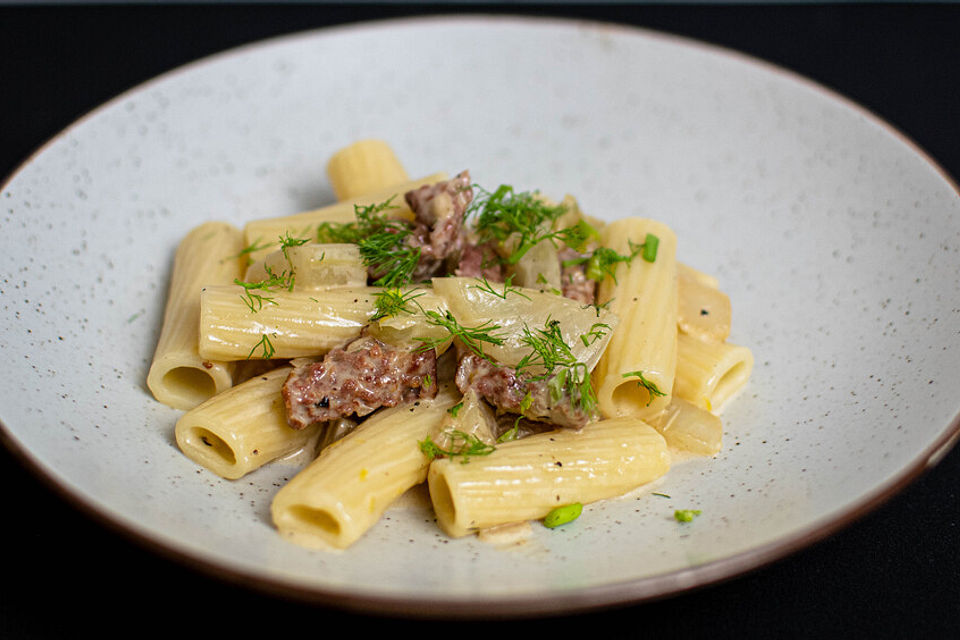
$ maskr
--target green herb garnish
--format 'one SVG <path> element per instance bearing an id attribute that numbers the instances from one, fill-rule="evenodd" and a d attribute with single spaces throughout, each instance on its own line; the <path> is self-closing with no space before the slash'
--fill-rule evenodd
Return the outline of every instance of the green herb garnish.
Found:
<path id="1" fill-rule="evenodd" d="M 483 352 L 483 344 L 502 345 L 504 339 L 495 333 L 501 327 L 488 321 L 476 327 L 466 327 L 460 324 L 449 310 L 442 312 L 431 310 L 425 310 L 421 308 L 428 324 L 445 328 L 450 336 L 459 340 L 463 345 L 482 358 L 492 361 L 490 357 Z M 420 351 L 440 347 L 448 338 L 422 337 L 417 337 L 416 340 L 423 344 L 416 350 Z"/>
<path id="2" fill-rule="evenodd" d="M 605 247 L 598 247 L 591 254 L 566 260 L 561 263 L 564 268 L 585 263 L 584 272 L 585 277 L 601 282 L 607 275 L 617 282 L 615 274 L 616 265 L 623 262 L 628 263 L 632 261 L 635 256 L 643 251 L 644 245 L 637 245 L 628 239 L 628 244 L 631 250 L 630 255 L 623 255 L 612 249 Z"/>
<path id="3" fill-rule="evenodd" d="M 371 322 L 387 317 L 394 317 L 404 314 L 412 315 L 417 312 L 412 304 L 415 299 L 425 295 L 425 292 L 414 289 L 405 292 L 398 287 L 382 289 L 375 294 L 375 314 L 370 318 Z"/>
<path id="4" fill-rule="evenodd" d="M 497 443 L 502 443 L 512 441 L 516 439 L 518 434 L 520 421 L 523 416 L 517 416 L 512 427 L 497 437 Z"/>
<path id="5" fill-rule="evenodd" d="M 533 401 L 533 398 L 529 390 L 525 395 L 520 404 L 521 413 L 525 413 L 532 405 Z"/>
<path id="6" fill-rule="evenodd" d="M 284 272 L 287 280 L 286 286 L 288 290 L 292 291 L 294 286 L 295 276 L 295 272 L 292 261 L 289 255 L 288 250 L 292 247 L 301 246 L 310 241 L 309 238 L 295 238 L 290 236 L 289 232 L 284 236 L 280 237 L 279 241 L 281 252 L 289 267 L 288 271 Z"/>
<path id="7" fill-rule="evenodd" d="M 544 328 L 532 331 L 525 325 L 521 342 L 531 348 L 531 352 L 523 357 L 515 368 L 518 373 L 526 369 L 543 367 L 545 373 L 534 375 L 532 379 L 548 379 L 547 385 L 554 403 L 559 402 L 565 394 L 570 396 L 571 400 L 578 404 L 584 412 L 593 413 L 596 406 L 596 397 L 590 379 L 590 373 L 585 363 L 579 362 L 562 335 L 559 321 L 547 318 Z"/>
<path id="8" fill-rule="evenodd" d="M 503 433 L 497 438 L 497 442 L 500 443 L 515 440 L 519 431 L 519 424 L 524 415 L 533 404 L 533 397 L 529 390 L 519 404 L 520 414 L 515 419 L 512 427 Z"/>
<path id="9" fill-rule="evenodd" d="M 470 457 L 488 455 L 495 450 L 495 446 L 483 442 L 475 435 L 458 430 L 452 430 L 444 433 L 451 439 L 450 448 L 446 449 L 441 447 L 428 436 L 422 441 L 418 442 L 420 450 L 431 460 L 442 457 L 463 457 L 462 463 L 467 463 Z"/>
<path id="10" fill-rule="evenodd" d="M 255 313 L 261 310 L 265 304 L 277 304 L 276 300 L 272 297 L 261 292 L 268 292 L 277 289 L 290 287 L 291 275 L 285 271 L 280 274 L 275 273 L 267 267 L 267 278 L 263 280 L 254 282 L 241 281 L 238 277 L 234 282 L 245 290 L 241 297 L 250 310 Z"/>
<path id="11" fill-rule="evenodd" d="M 645 377 L 642 371 L 635 371 L 622 374 L 623 378 L 637 377 L 639 379 L 637 384 L 648 391 L 648 401 L 646 406 L 650 405 L 655 397 L 661 397 L 666 396 L 666 393 L 660 390 L 656 384 Z"/>
<path id="12" fill-rule="evenodd" d="M 420 254 L 420 248 L 407 244 L 404 239 L 412 233 L 408 228 L 401 231 L 386 231 L 375 234 L 362 239 L 357 243 L 361 257 L 365 265 L 373 269 L 374 273 L 381 274 L 373 282 L 374 286 L 393 287 L 403 286 L 411 281 L 413 273 L 419 262 Z"/>
<path id="13" fill-rule="evenodd" d="M 398 224 L 403 225 L 397 221 L 388 220 L 382 213 L 387 210 L 397 208 L 392 203 L 394 196 L 383 202 L 363 206 L 354 204 L 355 221 L 343 223 L 337 222 L 324 222 L 318 225 L 316 240 L 321 243 L 340 243 L 357 244 L 361 239 L 390 228 Z"/>
<path id="14" fill-rule="evenodd" d="M 492 194 L 476 186 L 478 194 L 471 205 L 468 215 L 475 215 L 474 227 L 481 242 L 496 241 L 504 245 L 511 237 L 516 237 L 516 244 L 512 245 L 511 252 L 504 260 L 507 264 L 515 264 L 536 244 L 546 239 L 560 237 L 558 232 L 552 230 L 552 224 L 565 213 L 566 209 L 564 205 L 550 205 L 541 200 L 535 193 L 525 192 L 516 192 L 510 185 L 500 185 Z"/>
<path id="15" fill-rule="evenodd" d="M 549 372 L 558 366 L 565 365 L 570 365 L 576 362 L 575 356 L 565 341 L 561 331 L 560 321 L 548 318 L 545 323 L 544 328 L 531 331 L 528 327 L 524 327 L 521 342 L 533 350 L 521 359 L 515 368 L 519 370 L 536 365 L 541 365 Z"/>
<path id="16" fill-rule="evenodd" d="M 593 308 L 598 318 L 600 317 L 601 311 L 609 311 L 610 307 L 615 299 L 612 298 L 601 304 L 588 304 L 580 307 L 585 310 L 589 308 Z"/>
<path id="17" fill-rule="evenodd" d="M 288 252 L 289 247 L 300 246 L 307 243 L 310 239 L 291 237 L 288 232 L 285 236 L 279 237 L 279 243 L 283 255 L 289 267 L 278 274 L 269 267 L 265 265 L 267 277 L 259 282 L 243 281 L 238 278 L 234 279 L 234 283 L 244 288 L 244 293 L 241 297 L 251 311 L 255 313 L 261 310 L 265 304 L 277 304 L 273 297 L 260 293 L 280 289 L 294 290 L 295 274 Z M 271 245 L 259 245 L 255 243 L 245 249 L 241 253 L 254 251 Z"/>
<path id="18" fill-rule="evenodd" d="M 562 262 L 563 267 L 567 267 L 584 264 L 584 275 L 588 278 L 601 282 L 607 276 L 611 277 L 616 284 L 617 280 L 615 273 L 617 264 L 624 263 L 629 263 L 639 254 L 646 262 L 655 262 L 658 251 L 659 238 L 653 234 L 647 233 L 644 243 L 638 245 L 628 239 L 628 245 L 630 249 L 630 253 L 626 255 L 619 253 L 613 249 L 605 247 L 598 247 L 588 255 L 569 259 Z"/>
<path id="19" fill-rule="evenodd" d="M 262 349 L 262 359 L 271 359 L 275 353 L 275 349 L 267 334 L 264 333 L 259 341 L 251 350 L 246 359 L 249 360 L 258 348 Z"/>
<path id="20" fill-rule="evenodd" d="M 575 225 L 560 230 L 556 232 L 556 237 L 565 243 L 569 247 L 577 251 L 583 250 L 589 241 L 600 238 L 600 234 L 592 225 L 581 219 Z"/>
<path id="21" fill-rule="evenodd" d="M 504 300 L 506 300 L 508 295 L 512 293 L 530 301 L 530 297 L 523 293 L 519 288 L 512 286 L 513 275 L 508 276 L 503 284 L 503 289 L 499 290 L 492 285 L 485 277 L 477 279 L 480 284 L 470 285 L 470 288 L 474 288 L 485 292 Z"/>
<path id="22" fill-rule="evenodd" d="M 610 329 L 609 323 L 594 323 L 586 334 L 581 334 L 580 338 L 585 347 L 588 347 L 597 341 L 603 338 Z"/>
<path id="23" fill-rule="evenodd" d="M 229 259 L 238 259 L 246 256 L 248 265 L 253 264 L 253 259 L 250 254 L 267 248 L 273 245 L 272 243 L 264 244 L 260 244 L 260 240 L 259 238 L 251 244 L 244 248 L 237 254 L 229 257 Z"/>
<path id="24" fill-rule="evenodd" d="M 355 221 L 346 223 L 325 222 L 318 226 L 317 237 L 318 242 L 347 243 L 357 244 L 365 266 L 378 276 L 373 285 L 386 287 L 398 287 L 410 282 L 420 256 L 420 248 L 407 244 L 407 238 L 413 234 L 409 224 L 402 220 L 388 219 L 383 212 L 396 206 L 392 204 L 394 196 L 383 202 L 364 206 L 354 205 Z"/>

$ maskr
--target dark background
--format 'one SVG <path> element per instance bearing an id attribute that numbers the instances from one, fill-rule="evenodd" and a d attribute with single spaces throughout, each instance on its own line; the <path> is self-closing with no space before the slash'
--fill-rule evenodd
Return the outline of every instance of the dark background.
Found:
<path id="1" fill-rule="evenodd" d="M 202 574 L 144 548 L 74 509 L 0 446 L 0 563 L 0 638 L 63 638 L 91 632 L 103 637 L 174 633 L 191 638 L 198 632 L 253 635 L 393 633 L 420 632 L 477 636 L 495 634 L 576 638 L 588 634 L 620 637 L 737 638 L 891 638 L 960 637 L 960 447 L 903 491 L 841 532 L 774 564 L 735 579 L 661 601 L 571 616 L 531 620 L 432 622 L 375 617 L 283 600 Z M 36 148 L 83 113 L 141 81 L 202 56 L 265 37 L 329 25 L 395 16 L 456 12 L 489 12 L 582 17 L 626 23 L 697 38 L 752 54 L 805 75 L 857 101 L 910 136 L 953 176 L 960 176 L 960 7 L 956 4 L 540 4 L 536 5 L 281 4 L 245 5 L 224 3 L 207 5 L 0 6 L 0 177 L 8 174 Z"/>

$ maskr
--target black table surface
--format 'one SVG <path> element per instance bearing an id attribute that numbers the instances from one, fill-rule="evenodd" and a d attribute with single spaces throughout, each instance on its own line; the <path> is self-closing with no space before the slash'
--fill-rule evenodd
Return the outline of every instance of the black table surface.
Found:
<path id="1" fill-rule="evenodd" d="M 195 571 L 146 548 L 78 511 L 1 447 L 3 557 L 0 638 L 62 638 L 89 631 L 107 637 L 172 632 L 190 638 L 200 634 L 372 633 L 426 631 L 475 636 L 497 634 L 577 637 L 588 632 L 620 637 L 739 638 L 791 637 L 960 638 L 960 446 L 911 485 L 841 531 L 801 551 L 748 574 L 662 600 L 571 615 L 536 619 L 441 622 L 385 617 L 286 600 Z M 860 103 L 916 141 L 952 176 L 960 176 L 960 4 L 588 4 L 464 4 L 277 4 L 0 6 L 0 175 L 6 175 L 43 142 L 91 108 L 150 77 L 207 54 L 274 35 L 337 24 L 405 15 L 477 12 L 581 17 L 630 24 L 700 39 L 748 53 L 808 76 Z"/>

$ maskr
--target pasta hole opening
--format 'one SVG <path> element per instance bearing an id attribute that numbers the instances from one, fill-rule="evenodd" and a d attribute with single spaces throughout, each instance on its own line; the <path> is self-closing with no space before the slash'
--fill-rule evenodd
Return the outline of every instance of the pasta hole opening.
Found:
<path id="1" fill-rule="evenodd" d="M 445 478 L 440 474 L 431 479 L 429 488 L 430 496 L 436 516 L 440 522 L 454 523 L 456 519 L 456 509 L 450 488 Z"/>
<path id="2" fill-rule="evenodd" d="M 172 393 L 189 401 L 198 404 L 214 396 L 216 392 L 216 383 L 209 373 L 195 367 L 184 366 L 173 368 L 163 376 L 163 383 Z"/>
<path id="3" fill-rule="evenodd" d="M 197 448 L 211 456 L 218 458 L 229 465 L 233 465 L 237 462 L 235 453 L 231 447 L 221 438 L 213 432 L 201 427 L 196 427 L 190 430 L 190 436 Z"/>
<path id="4" fill-rule="evenodd" d="M 737 389 L 741 387 L 745 376 L 749 374 L 749 367 L 746 362 L 740 361 L 730 368 L 719 378 L 712 394 L 711 402 L 713 407 L 717 408 L 721 406 L 734 394 Z"/>
<path id="5" fill-rule="evenodd" d="M 650 404 L 653 399 L 649 391 L 640 385 L 633 382 L 627 382 L 617 386 L 613 391 L 612 396 L 612 401 L 615 407 L 628 407 L 633 409 L 644 408 Z"/>
<path id="6" fill-rule="evenodd" d="M 304 505 L 293 505 L 288 511 L 290 517 L 304 527 L 316 530 L 331 536 L 336 536 L 340 535 L 341 529 L 339 521 L 331 515 L 329 511 L 325 509 L 316 508 Z"/>

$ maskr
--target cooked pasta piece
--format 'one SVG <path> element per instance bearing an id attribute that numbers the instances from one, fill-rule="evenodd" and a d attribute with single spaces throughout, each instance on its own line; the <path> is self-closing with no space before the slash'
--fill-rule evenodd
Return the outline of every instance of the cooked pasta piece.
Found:
<path id="1" fill-rule="evenodd" d="M 678 261 L 677 265 L 678 275 L 695 281 L 704 286 L 710 287 L 716 289 L 720 288 L 718 279 L 714 276 L 684 263 Z"/>
<path id="2" fill-rule="evenodd" d="M 318 425 L 302 430 L 294 430 L 288 425 L 280 389 L 293 367 L 282 366 L 224 391 L 184 414 L 177 422 L 175 428 L 176 442 L 183 453 L 193 461 L 218 475 L 228 479 L 237 479 L 274 460 L 294 453 L 315 443 L 318 435 Z"/>
<path id="3" fill-rule="evenodd" d="M 685 270 L 681 269 L 678 273 L 678 326 L 680 331 L 703 340 L 716 341 L 725 341 L 730 334 L 732 313 L 730 299 L 724 292 Z"/>
<path id="4" fill-rule="evenodd" d="M 192 408 L 232 385 L 232 365 L 217 358 L 201 356 L 198 349 L 198 334 L 201 290 L 204 286 L 228 284 L 241 275 L 240 252 L 242 248 L 242 233 L 233 226 L 222 222 L 209 222 L 194 228 L 181 242 L 176 252 L 161 332 L 147 378 L 147 386 L 159 402 L 183 411 Z"/>
<path id="5" fill-rule="evenodd" d="M 275 496 L 271 506 L 272 518 L 281 535 L 303 546 L 340 549 L 350 546 L 378 521 L 387 508 L 408 489 L 424 481 L 429 463 L 418 443 L 436 432 L 450 409 L 461 397 L 454 387 L 441 390 L 435 398 L 410 405 L 382 410 L 374 414 L 347 435 L 325 448 L 317 458 L 295 476 Z"/>
<path id="6" fill-rule="evenodd" d="M 706 341 L 681 333 L 678 339 L 678 353 L 675 386 L 675 394 L 697 406 L 718 414 L 727 402 L 747 383 L 751 374 L 754 362 L 753 354 L 749 348 L 725 342 Z"/>
<path id="7" fill-rule="evenodd" d="M 238 285 L 206 287 L 201 296 L 199 324 L 200 328 L 199 351 L 204 358 L 228 361 L 234 360 L 284 358 L 320 355 L 360 334 L 374 312 L 378 289 L 373 287 L 340 288 L 303 292 L 283 290 L 246 290 Z"/>
<path id="8" fill-rule="evenodd" d="M 335 195 L 339 201 L 344 201 L 408 182 L 409 176 L 392 149 L 385 141 L 374 139 L 369 139 L 356 142 L 335 152 L 328 161 L 327 174 Z"/>
<path id="9" fill-rule="evenodd" d="M 441 528 L 451 537 L 461 537 L 479 529 L 516 521 L 540 519 L 556 507 L 572 503 L 587 503 L 624 494 L 663 475 L 670 467 L 670 458 L 665 439 L 652 427 L 637 419 L 617 418 L 595 422 L 578 431 L 570 430 L 549 431 L 499 445 L 488 455 L 471 457 L 466 464 L 454 457 L 438 458 L 429 465 L 428 484 L 432 503 Z"/>
<path id="10" fill-rule="evenodd" d="M 656 255 L 652 263 L 639 254 L 629 261 L 616 264 L 615 278 L 606 277 L 600 286 L 597 299 L 599 305 L 606 305 L 620 320 L 594 373 L 600 411 L 607 416 L 632 416 L 652 419 L 669 404 L 676 369 L 677 349 L 677 312 L 678 300 L 676 254 L 677 241 L 674 232 L 663 223 L 640 218 L 628 218 L 609 223 L 601 233 L 602 244 L 622 255 L 630 255 L 651 236 L 658 238 Z"/>

